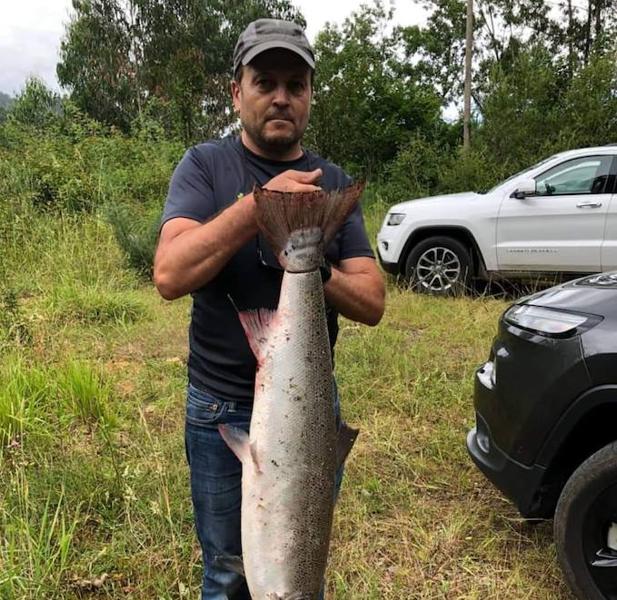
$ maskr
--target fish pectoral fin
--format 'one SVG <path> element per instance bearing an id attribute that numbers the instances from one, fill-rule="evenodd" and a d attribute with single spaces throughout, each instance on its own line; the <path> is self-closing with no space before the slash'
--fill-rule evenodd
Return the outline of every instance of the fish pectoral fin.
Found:
<path id="1" fill-rule="evenodd" d="M 339 468 L 345 461 L 354 444 L 360 430 L 349 427 L 347 424 L 343 423 L 338 433 L 336 448 L 337 460 L 337 468 Z"/>
<path id="2" fill-rule="evenodd" d="M 216 555 L 213 561 L 216 566 L 223 569 L 236 573 L 244 577 L 245 575 L 243 560 L 241 556 L 228 555 Z"/>
<path id="3" fill-rule="evenodd" d="M 250 347 L 258 363 L 261 364 L 265 358 L 268 339 L 270 335 L 271 325 L 276 315 L 276 311 L 264 308 L 254 310 L 242 311 L 238 313 L 239 318 L 246 335 Z"/>
<path id="4" fill-rule="evenodd" d="M 249 457 L 250 451 L 249 436 L 247 432 L 240 428 L 225 424 L 220 424 L 218 427 L 219 432 L 228 446 L 240 461 L 244 464 Z"/>

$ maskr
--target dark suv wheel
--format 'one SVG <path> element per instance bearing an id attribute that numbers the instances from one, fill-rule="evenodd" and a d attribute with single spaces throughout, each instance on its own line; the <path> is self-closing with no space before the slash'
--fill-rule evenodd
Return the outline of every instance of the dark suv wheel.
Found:
<path id="1" fill-rule="evenodd" d="M 558 557 L 565 576 L 572 589 L 581 600 L 617 600 L 617 441 L 601 449 L 580 465 L 566 484 L 560 497 L 555 514 L 554 531 Z"/>
<path id="2" fill-rule="evenodd" d="M 471 264 L 471 259 L 469 251 L 462 243 L 455 239 L 447 236 L 434 236 L 421 241 L 413 247 L 406 262 L 405 273 L 411 287 L 418 292 L 437 295 L 457 295 L 463 293 L 466 289 L 470 278 Z"/>

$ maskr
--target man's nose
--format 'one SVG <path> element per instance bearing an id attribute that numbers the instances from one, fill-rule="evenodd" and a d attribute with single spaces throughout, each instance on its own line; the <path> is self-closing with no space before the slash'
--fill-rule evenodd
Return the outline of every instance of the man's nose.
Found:
<path id="1" fill-rule="evenodd" d="M 273 103 L 277 105 L 285 105 L 289 104 L 289 95 L 286 85 L 278 85 L 274 91 Z"/>

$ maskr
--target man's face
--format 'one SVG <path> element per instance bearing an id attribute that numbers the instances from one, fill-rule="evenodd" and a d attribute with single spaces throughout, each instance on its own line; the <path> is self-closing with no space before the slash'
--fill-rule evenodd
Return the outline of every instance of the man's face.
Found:
<path id="1" fill-rule="evenodd" d="M 310 112 L 311 92 L 311 72 L 309 66 L 295 53 L 281 49 L 273 49 L 260 54 L 243 69 L 241 82 L 232 81 L 232 94 L 234 106 L 239 113 L 243 129 L 255 145 L 266 153 L 283 156 L 297 146 L 307 126 Z"/>

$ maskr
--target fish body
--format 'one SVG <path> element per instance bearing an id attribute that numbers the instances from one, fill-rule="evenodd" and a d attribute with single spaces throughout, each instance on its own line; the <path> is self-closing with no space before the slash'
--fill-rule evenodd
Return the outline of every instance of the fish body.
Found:
<path id="1" fill-rule="evenodd" d="M 240 318 L 257 361 L 254 404 L 249 435 L 229 426 L 220 426 L 221 434 L 242 462 L 242 532 L 243 568 L 253 600 L 314 600 L 318 598 L 326 566 L 335 497 L 335 472 L 353 443 L 356 435 L 346 427 L 340 435 L 336 428 L 332 366 L 322 283 L 319 268 L 325 243 L 342 222 L 357 198 L 346 198 L 344 194 L 332 197 L 321 192 L 319 198 L 311 200 L 310 195 L 270 194 L 264 190 L 269 205 L 264 208 L 266 221 L 263 228 L 274 246 L 284 253 L 286 266 L 277 311 L 259 310 L 240 313 Z M 278 210 L 287 211 L 278 228 L 267 215 Z M 319 213 L 321 204 L 326 209 Z"/>

